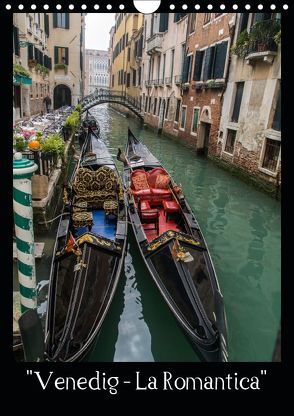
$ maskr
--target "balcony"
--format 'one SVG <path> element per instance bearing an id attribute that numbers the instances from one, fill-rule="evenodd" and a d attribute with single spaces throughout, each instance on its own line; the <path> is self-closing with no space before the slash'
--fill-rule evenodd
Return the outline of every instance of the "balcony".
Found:
<path id="1" fill-rule="evenodd" d="M 158 33 L 151 36 L 147 41 L 147 54 L 150 55 L 158 53 L 162 52 L 161 51 L 163 39 L 163 35 L 162 33 Z"/>
<path id="2" fill-rule="evenodd" d="M 153 85 L 156 87 L 158 87 L 159 83 L 159 79 L 155 79 L 154 81 L 153 79 Z"/>
<path id="3" fill-rule="evenodd" d="M 175 84 L 177 85 L 181 85 L 182 83 L 182 75 L 176 75 L 175 78 Z"/>
<path id="4" fill-rule="evenodd" d="M 152 86 L 153 85 L 153 81 L 149 80 L 146 80 L 145 83 L 145 85 L 147 88 Z"/>
<path id="5" fill-rule="evenodd" d="M 172 77 L 167 77 L 166 76 L 165 81 L 166 86 L 171 86 L 172 84 Z"/>
<path id="6" fill-rule="evenodd" d="M 246 63 L 250 65 L 251 64 L 256 61 L 262 61 L 270 64 L 273 62 L 274 58 L 277 54 L 278 47 L 274 40 L 270 38 L 271 39 L 261 39 L 257 41 L 253 42 L 251 42 L 249 48 L 248 46 L 247 54 L 245 58 Z"/>
<path id="7" fill-rule="evenodd" d="M 164 79 L 159 79 L 158 81 L 158 85 L 159 87 L 163 87 L 164 85 Z"/>

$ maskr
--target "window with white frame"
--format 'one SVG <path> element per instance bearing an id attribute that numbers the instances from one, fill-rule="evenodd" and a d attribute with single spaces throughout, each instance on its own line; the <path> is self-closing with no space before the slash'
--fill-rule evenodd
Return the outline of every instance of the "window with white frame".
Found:
<path id="1" fill-rule="evenodd" d="M 181 111 L 181 117 L 180 128 L 183 130 L 185 130 L 186 120 L 187 106 L 182 106 Z"/>
<path id="2" fill-rule="evenodd" d="M 197 134 L 195 133 L 197 133 L 199 117 L 200 109 L 199 107 L 194 107 L 193 111 L 193 115 L 191 127 L 191 133 Z"/>

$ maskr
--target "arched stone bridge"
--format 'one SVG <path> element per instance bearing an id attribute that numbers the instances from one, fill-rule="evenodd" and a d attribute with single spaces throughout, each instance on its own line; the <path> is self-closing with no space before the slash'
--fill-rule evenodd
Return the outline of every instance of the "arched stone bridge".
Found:
<path id="1" fill-rule="evenodd" d="M 131 111 L 137 116 L 141 119 L 143 119 L 143 111 L 141 110 L 140 103 L 139 99 L 130 96 L 124 92 L 118 91 L 114 91 L 106 89 L 100 89 L 95 92 L 85 97 L 81 103 L 82 109 L 82 113 L 97 105 L 105 103 L 114 103 L 119 104 L 127 108 Z"/>

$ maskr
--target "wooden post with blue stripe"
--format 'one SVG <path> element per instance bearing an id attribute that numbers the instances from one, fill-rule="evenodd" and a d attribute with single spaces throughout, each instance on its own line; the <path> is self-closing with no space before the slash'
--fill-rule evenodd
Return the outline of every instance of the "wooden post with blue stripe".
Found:
<path id="1" fill-rule="evenodd" d="M 22 313 L 29 309 L 34 309 L 37 307 L 36 286 L 35 258 L 34 251 L 33 211 L 32 206 L 32 190 L 31 179 L 34 171 L 38 170 L 38 166 L 28 159 L 23 159 L 21 153 L 15 153 L 13 164 L 13 203 L 16 241 L 19 284 L 21 311 Z"/>

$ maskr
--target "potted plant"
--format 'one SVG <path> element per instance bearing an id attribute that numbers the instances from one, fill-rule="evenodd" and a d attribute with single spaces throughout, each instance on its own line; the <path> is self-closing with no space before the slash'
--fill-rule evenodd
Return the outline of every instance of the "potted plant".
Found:
<path id="1" fill-rule="evenodd" d="M 64 71 L 67 75 L 68 70 L 68 66 L 67 65 L 63 63 L 58 63 L 60 64 L 55 64 L 54 68 L 56 72 L 57 71 L 60 70 L 64 70 Z"/>
<path id="2" fill-rule="evenodd" d="M 255 23 L 252 27 L 250 34 L 250 42 L 256 45 L 256 49 L 258 52 L 262 52 L 270 50 L 275 46 L 274 39 L 277 34 L 280 30 L 280 21 L 276 19 L 277 20 L 266 20 Z"/>
<path id="3" fill-rule="evenodd" d="M 42 140 L 41 145 L 42 152 L 45 156 L 53 156 L 54 163 L 56 164 L 57 162 L 58 157 L 61 157 L 63 160 L 65 148 L 65 143 L 63 139 L 60 135 L 61 134 L 54 133 L 50 134 L 49 134 L 46 138 Z"/>
<path id="4" fill-rule="evenodd" d="M 14 147 L 17 152 L 22 152 L 26 150 L 27 148 L 27 143 L 24 137 L 19 135 L 14 135 Z"/>

